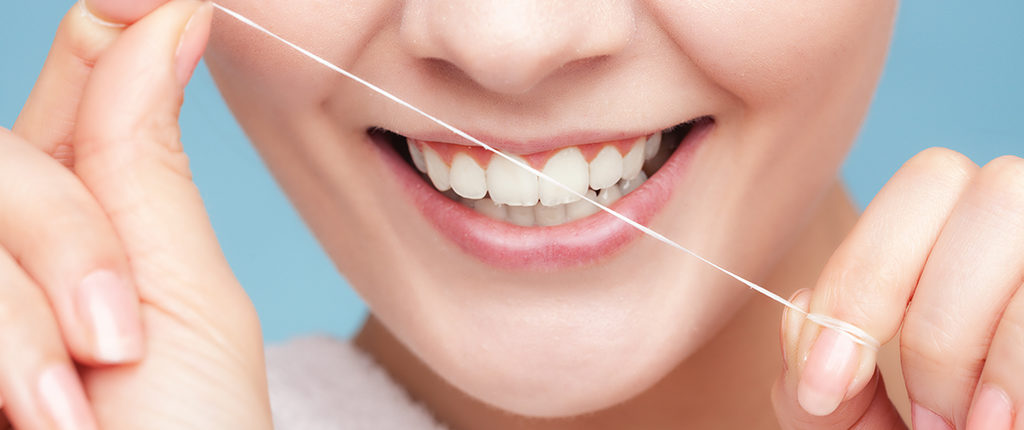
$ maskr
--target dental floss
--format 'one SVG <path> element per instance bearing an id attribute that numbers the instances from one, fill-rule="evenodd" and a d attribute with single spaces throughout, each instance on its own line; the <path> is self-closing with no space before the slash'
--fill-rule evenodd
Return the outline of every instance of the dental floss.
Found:
<path id="1" fill-rule="evenodd" d="M 214 2 L 213 6 L 239 21 L 275 39 L 307 57 L 336 72 L 341 74 L 396 103 L 426 118 L 457 135 L 499 156 L 600 209 L 624 222 L 645 234 L 663 243 L 686 253 L 790 309 L 806 316 L 808 320 L 822 327 L 832 329 L 849 337 L 857 343 L 876 351 L 880 348 L 880 343 L 866 331 L 850 323 L 821 314 L 809 313 L 778 295 L 710 261 L 655 231 L 609 208 L 563 184 L 544 173 L 521 161 L 492 147 L 457 128 L 433 116 L 379 87 L 355 75 L 278 35 L 238 13 Z"/>

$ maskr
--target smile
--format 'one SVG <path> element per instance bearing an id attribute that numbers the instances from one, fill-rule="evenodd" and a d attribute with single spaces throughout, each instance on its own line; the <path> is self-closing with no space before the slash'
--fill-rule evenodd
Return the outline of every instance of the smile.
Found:
<path id="1" fill-rule="evenodd" d="M 636 235 L 635 230 L 586 201 L 479 147 L 404 136 L 374 128 L 368 133 L 381 149 L 425 216 L 462 248 L 489 263 L 513 269 L 559 268 L 591 263 L 615 251 Z M 661 131 L 628 138 L 553 148 L 514 156 L 572 189 L 645 225 L 667 200 L 697 142 L 713 128 L 714 122 L 710 117 L 701 117 Z"/>

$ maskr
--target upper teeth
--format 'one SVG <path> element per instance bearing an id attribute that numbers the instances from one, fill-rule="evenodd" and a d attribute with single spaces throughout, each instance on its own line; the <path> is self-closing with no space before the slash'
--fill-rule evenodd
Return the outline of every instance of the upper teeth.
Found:
<path id="1" fill-rule="evenodd" d="M 449 166 L 430 145 L 409 139 L 408 144 L 411 158 L 416 168 L 427 174 L 436 188 L 441 191 L 453 190 L 459 196 L 469 199 L 480 199 L 488 195 L 490 204 L 513 206 L 534 206 L 539 202 L 545 206 L 554 206 L 577 202 L 579 197 L 519 167 L 501 157 L 493 156 L 484 168 L 466 152 L 454 152 Z M 611 188 L 622 180 L 640 179 L 631 183 L 632 187 L 647 178 L 639 179 L 645 160 L 653 157 L 658 151 L 661 139 L 661 132 L 650 136 L 637 138 L 630 144 L 625 156 L 615 144 L 606 144 L 589 163 L 579 147 L 570 147 L 559 150 L 551 155 L 540 170 L 547 175 L 580 194 L 588 193 L 588 189 L 603 190 Z M 546 224 L 560 217 L 556 213 L 548 211 L 540 215 L 536 222 Z"/>

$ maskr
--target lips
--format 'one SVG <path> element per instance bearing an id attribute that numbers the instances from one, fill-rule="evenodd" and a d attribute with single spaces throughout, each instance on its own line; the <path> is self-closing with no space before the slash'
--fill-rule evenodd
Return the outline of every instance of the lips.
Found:
<path id="1" fill-rule="evenodd" d="M 386 162 L 421 213 L 445 236 L 469 254 L 490 265 L 512 270 L 551 270 L 592 264 L 615 253 L 639 234 L 633 228 L 578 197 L 552 186 L 528 172 L 480 148 L 406 138 L 376 130 L 370 133 Z M 713 118 L 703 117 L 662 132 L 613 141 L 593 143 L 532 153 L 520 158 L 563 183 L 638 222 L 646 224 L 669 198 L 696 147 L 714 126 Z"/>

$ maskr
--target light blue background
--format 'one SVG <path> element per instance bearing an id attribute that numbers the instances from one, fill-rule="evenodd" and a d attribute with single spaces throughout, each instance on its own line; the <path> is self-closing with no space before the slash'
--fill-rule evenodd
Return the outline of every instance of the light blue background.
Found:
<path id="1" fill-rule="evenodd" d="M 864 206 L 902 162 L 928 146 L 946 146 L 965 153 L 981 164 L 1002 154 L 1024 155 L 1024 2 L 1017 0 L 996 0 L 972 2 L 945 0 L 911 0 L 903 3 L 887 68 L 861 137 L 842 172 L 858 202 Z M 202 192 L 221 243 L 238 278 L 248 290 L 260 314 L 266 339 L 273 341 L 312 331 L 349 335 L 357 328 L 365 314 L 364 306 L 333 267 L 268 174 L 225 107 L 204 67 L 200 69 L 191 84 L 182 116 L 183 140 L 191 157 L 195 179 Z M 7 1 L 0 18 L 0 47 L 3 60 L 0 69 L 0 126 L 11 127 L 41 67 L 57 23 L 72 1 Z"/>

